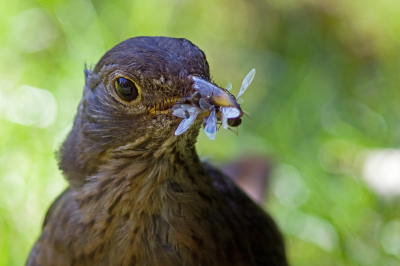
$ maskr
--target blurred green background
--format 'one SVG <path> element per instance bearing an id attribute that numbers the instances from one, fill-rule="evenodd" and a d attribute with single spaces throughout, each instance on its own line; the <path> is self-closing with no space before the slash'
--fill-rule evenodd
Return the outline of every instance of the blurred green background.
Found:
<path id="1" fill-rule="evenodd" d="M 244 96 L 243 108 L 250 113 L 251 120 L 245 118 L 238 137 L 230 131 L 220 131 L 212 143 L 201 133 L 198 152 L 214 161 L 228 161 L 249 151 L 268 155 L 274 165 L 265 205 L 276 219 L 286 238 L 289 259 L 292 265 L 399 265 L 400 253 L 399 167 L 400 123 L 400 2 L 393 0 L 370 1 L 352 0 L 252 0 L 154 1 L 26 0 L 0 2 L 0 265 L 23 265 L 31 247 L 39 235 L 42 221 L 50 204 L 67 185 L 58 170 L 54 154 L 70 129 L 84 85 L 83 67 L 94 65 L 107 50 L 128 37 L 143 35 L 158 35 L 188 38 L 207 53 L 214 80 L 222 86 L 231 80 L 236 94 L 244 77 L 252 67 L 257 69 L 256 78 Z"/>

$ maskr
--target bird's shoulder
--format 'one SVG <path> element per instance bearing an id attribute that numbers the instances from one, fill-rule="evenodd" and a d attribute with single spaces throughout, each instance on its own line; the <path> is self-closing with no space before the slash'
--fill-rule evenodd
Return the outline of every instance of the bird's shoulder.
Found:
<path id="1" fill-rule="evenodd" d="M 41 236 L 35 244 L 29 256 L 26 264 L 27 266 L 46 265 L 50 262 L 54 265 L 70 265 L 69 257 L 65 253 L 56 251 L 61 237 L 64 235 L 62 229 L 62 224 L 69 215 L 71 215 L 72 200 L 72 190 L 68 187 L 52 204 L 47 212 L 43 223 Z"/>
<path id="2" fill-rule="evenodd" d="M 248 261 L 250 265 L 287 265 L 284 251 L 283 240 L 273 220 L 263 209 L 256 204 L 239 188 L 234 184 L 230 178 L 208 163 L 204 163 L 204 167 L 211 181 L 212 189 L 217 193 L 218 209 L 207 209 L 210 213 L 204 217 L 197 232 L 202 234 L 190 236 L 196 240 L 206 236 L 208 232 L 207 228 L 220 228 L 216 231 L 212 230 L 214 239 L 226 239 L 225 243 L 220 242 L 220 253 L 226 245 L 228 257 L 228 251 L 233 249 L 236 254 L 229 255 L 241 261 Z M 50 262 L 56 265 L 69 265 L 74 262 L 74 258 L 84 262 L 90 258 L 90 253 L 86 252 L 85 258 L 75 258 L 79 250 L 72 252 L 69 243 L 80 242 L 83 234 L 90 236 L 88 231 L 79 231 L 80 223 L 74 223 L 75 218 L 79 217 L 79 208 L 74 196 L 73 188 L 67 188 L 52 204 L 45 217 L 41 236 L 35 245 L 28 259 L 27 265 L 44 265 Z M 176 255 L 172 245 L 168 250 L 167 245 L 157 249 L 157 258 L 153 260 L 174 262 L 179 265 L 179 258 L 185 254 Z M 169 232 L 170 238 L 174 236 L 178 239 L 183 239 L 186 244 L 188 237 L 179 233 L 184 231 L 180 225 L 180 230 L 174 233 Z M 70 231 L 68 225 L 72 223 L 76 231 Z M 191 252 L 199 255 L 202 251 L 196 249 Z M 96 241 L 89 241 L 85 247 L 89 246 Z M 81 232 L 80 236 L 74 233 Z M 238 265 L 244 264 L 238 261 Z"/>
<path id="3" fill-rule="evenodd" d="M 240 240 L 248 249 L 253 261 L 253 265 L 287 265 L 284 247 L 283 238 L 271 216 L 258 205 L 238 187 L 234 183 L 231 179 L 209 163 L 203 163 L 206 170 L 212 182 L 214 187 L 226 202 L 228 210 L 224 212 L 228 221 L 235 220 L 236 229 L 238 234 L 244 237 Z"/>

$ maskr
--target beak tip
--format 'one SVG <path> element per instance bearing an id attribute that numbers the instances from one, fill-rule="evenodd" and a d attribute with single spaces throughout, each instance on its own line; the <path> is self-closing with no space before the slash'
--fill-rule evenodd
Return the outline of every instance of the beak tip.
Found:
<path id="1" fill-rule="evenodd" d="M 232 107 L 237 108 L 240 112 L 243 116 L 243 112 L 241 108 L 239 103 L 237 103 L 236 99 L 233 95 L 221 88 L 199 77 L 193 76 L 191 78 L 193 82 L 193 89 L 198 92 L 203 96 L 201 97 L 207 98 L 210 103 L 216 106 L 227 107 Z"/>

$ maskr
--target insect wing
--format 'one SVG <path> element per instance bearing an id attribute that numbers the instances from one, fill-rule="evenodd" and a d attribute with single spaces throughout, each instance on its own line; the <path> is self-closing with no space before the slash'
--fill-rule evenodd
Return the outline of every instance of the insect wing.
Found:
<path id="1" fill-rule="evenodd" d="M 231 91 L 232 89 L 232 83 L 230 82 L 228 82 L 225 87 L 225 88 L 227 91 Z"/>
<path id="2" fill-rule="evenodd" d="M 204 129 L 205 133 L 210 140 L 214 140 L 215 138 L 217 129 L 216 124 L 216 113 L 215 109 L 213 109 L 210 114 L 206 122 L 205 128 Z"/>
<path id="3" fill-rule="evenodd" d="M 221 122 L 224 129 L 228 129 L 228 119 L 226 115 L 225 109 L 224 107 L 220 107 L 221 118 Z"/>
<path id="4" fill-rule="evenodd" d="M 205 98 L 200 98 L 199 103 L 200 108 L 201 108 L 205 110 L 210 110 L 212 107 L 213 106 L 204 99 Z"/>
<path id="5" fill-rule="evenodd" d="M 189 116 L 199 110 L 198 109 L 198 108 L 194 106 L 186 104 L 181 104 L 183 105 L 176 105 L 171 108 L 171 113 L 175 116 L 182 118 L 189 118 Z"/>
<path id="6" fill-rule="evenodd" d="M 242 85 L 238 94 L 237 98 L 238 100 L 241 96 L 246 90 L 253 80 L 255 75 L 255 69 L 252 69 L 246 76 L 243 81 L 242 84 Z"/>
<path id="7" fill-rule="evenodd" d="M 193 83 L 193 88 L 199 92 L 202 96 L 206 98 L 211 97 L 214 91 L 214 89 L 219 88 L 214 85 L 200 78 L 196 77 L 192 77 Z"/>
<path id="8" fill-rule="evenodd" d="M 180 135 L 186 131 L 195 120 L 200 111 L 196 110 L 195 112 L 190 113 L 190 114 L 189 118 L 186 118 L 182 120 L 175 132 L 175 135 Z"/>
<path id="9" fill-rule="evenodd" d="M 231 119 L 236 118 L 240 116 L 240 112 L 237 108 L 231 107 L 220 107 L 221 119 L 222 125 L 224 129 L 227 129 L 228 127 L 228 119 Z"/>
<path id="10" fill-rule="evenodd" d="M 221 107 L 222 110 L 221 113 L 223 112 L 228 119 L 231 118 L 236 118 L 240 116 L 240 112 L 239 109 L 238 109 L 234 107 Z"/>

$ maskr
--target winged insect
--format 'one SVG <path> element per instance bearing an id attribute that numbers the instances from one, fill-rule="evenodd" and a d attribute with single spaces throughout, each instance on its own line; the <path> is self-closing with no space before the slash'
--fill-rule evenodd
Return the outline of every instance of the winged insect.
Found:
<path id="1" fill-rule="evenodd" d="M 210 140 L 214 140 L 217 132 L 217 122 L 220 121 L 224 129 L 228 129 L 230 127 L 236 127 L 240 125 L 242 120 L 241 118 L 244 113 L 239 104 L 244 101 L 240 98 L 250 85 L 255 75 L 255 69 L 253 69 L 245 76 L 238 94 L 236 98 L 228 92 L 232 89 L 232 85 L 229 81 L 224 90 L 215 85 L 199 77 L 194 76 L 192 77 L 193 83 L 192 87 L 194 91 L 193 95 L 189 98 L 185 98 L 185 103 L 177 104 L 171 108 L 171 113 L 175 116 L 179 117 L 183 119 L 176 130 L 174 135 L 179 135 L 185 132 L 194 122 L 198 117 L 203 119 L 203 124 L 205 133 Z"/>

